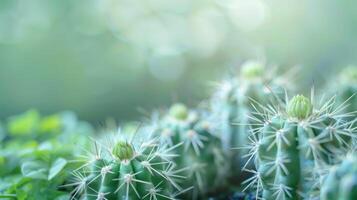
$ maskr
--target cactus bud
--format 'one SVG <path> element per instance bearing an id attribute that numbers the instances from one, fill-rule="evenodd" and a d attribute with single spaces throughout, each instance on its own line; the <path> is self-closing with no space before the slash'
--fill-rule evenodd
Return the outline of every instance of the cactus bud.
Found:
<path id="1" fill-rule="evenodd" d="M 347 82 L 357 82 L 357 67 L 351 66 L 350 66 L 346 68 L 341 72 L 341 80 Z"/>
<path id="2" fill-rule="evenodd" d="M 171 117 L 172 117 L 178 120 L 183 120 L 187 119 L 188 115 L 188 111 L 187 107 L 183 104 L 178 103 L 171 106 L 171 107 L 169 112 Z"/>
<path id="3" fill-rule="evenodd" d="M 134 155 L 134 151 L 132 146 L 126 142 L 121 142 L 121 141 L 117 143 L 115 143 L 117 144 L 113 147 L 112 152 L 113 155 L 120 160 L 128 160 L 132 159 Z"/>
<path id="4" fill-rule="evenodd" d="M 305 119 L 311 115 L 313 107 L 309 99 L 302 95 L 296 95 L 290 100 L 287 106 L 287 112 L 290 117 L 292 117 L 300 119 Z"/>
<path id="5" fill-rule="evenodd" d="M 246 79 L 253 79 L 258 78 L 263 76 L 264 70 L 264 65 L 263 67 L 262 63 L 255 61 L 250 61 L 243 64 L 241 71 L 242 76 Z"/>

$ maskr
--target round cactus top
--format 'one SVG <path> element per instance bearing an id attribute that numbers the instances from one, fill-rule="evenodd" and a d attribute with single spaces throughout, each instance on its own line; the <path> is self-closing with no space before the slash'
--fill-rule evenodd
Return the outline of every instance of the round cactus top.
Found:
<path id="1" fill-rule="evenodd" d="M 262 77 L 264 72 L 264 66 L 261 62 L 255 61 L 248 61 L 242 65 L 241 74 L 244 78 L 248 79 L 252 79 Z"/>
<path id="2" fill-rule="evenodd" d="M 296 95 L 289 101 L 286 109 L 289 116 L 290 117 L 301 119 L 305 119 L 310 116 L 312 112 L 313 106 L 310 100 L 306 97 L 302 95 Z"/>
<path id="3" fill-rule="evenodd" d="M 355 66 L 348 66 L 350 67 L 346 67 L 343 71 L 342 69 L 341 75 L 341 79 L 347 82 L 357 82 L 357 67 Z"/>
<path id="4" fill-rule="evenodd" d="M 121 142 L 117 142 L 112 150 L 112 153 L 117 159 L 122 160 L 128 160 L 132 159 L 134 155 L 134 151 L 133 147 L 129 143 L 120 141 Z"/>
<path id="5" fill-rule="evenodd" d="M 169 115 L 174 118 L 178 120 L 183 120 L 187 119 L 188 115 L 189 111 L 188 113 L 188 109 L 184 104 L 178 103 L 173 105 L 172 105 L 169 111 Z"/>

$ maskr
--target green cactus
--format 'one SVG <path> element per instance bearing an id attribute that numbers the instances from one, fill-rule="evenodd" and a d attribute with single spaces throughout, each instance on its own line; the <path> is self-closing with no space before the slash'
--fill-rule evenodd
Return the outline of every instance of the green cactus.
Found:
<path id="1" fill-rule="evenodd" d="M 348 150 L 352 142 L 352 138 L 356 138 L 356 130 L 352 128 L 353 121 L 344 121 L 344 114 L 338 113 L 339 109 L 333 109 L 335 99 L 331 99 L 326 102 L 320 107 L 311 100 L 301 95 L 297 95 L 290 100 L 286 100 L 287 105 L 265 107 L 261 104 L 257 105 L 262 111 L 262 118 L 265 119 L 260 128 L 252 132 L 250 136 L 251 141 L 249 154 L 255 161 L 256 171 L 249 170 L 256 175 L 251 178 L 246 180 L 247 186 L 255 185 L 257 192 L 257 196 L 261 195 L 263 199 L 269 200 L 274 199 L 295 200 L 314 197 L 316 190 L 316 185 L 318 178 L 314 178 L 315 175 L 319 175 L 318 171 L 326 165 L 336 163 L 340 152 L 344 152 Z"/>
<path id="2" fill-rule="evenodd" d="M 156 199 L 158 200 L 173 199 L 179 193 L 184 191 L 176 181 L 181 178 L 177 173 L 181 170 L 176 171 L 174 163 L 170 161 L 172 156 L 176 156 L 168 151 L 171 151 L 163 145 L 159 146 L 155 139 L 137 142 L 128 142 L 122 139 L 110 139 L 107 145 L 96 145 L 95 154 L 91 156 L 92 158 L 85 166 L 73 172 L 77 180 L 73 183 L 77 186 L 73 192 L 73 196 L 80 196 L 87 200 L 146 200 Z"/>
<path id="3" fill-rule="evenodd" d="M 355 66 L 349 66 L 342 70 L 339 77 L 337 81 L 337 86 L 336 88 L 336 83 L 330 87 L 333 89 L 333 93 L 337 93 L 339 98 L 336 100 L 341 103 L 342 103 L 348 99 L 349 99 L 349 104 L 347 108 L 348 111 L 352 112 L 357 110 L 357 95 L 356 97 L 357 91 L 357 67 Z"/>
<path id="4" fill-rule="evenodd" d="M 216 92 L 212 98 L 211 103 L 212 117 L 212 121 L 216 130 L 223 142 L 223 147 L 227 154 L 231 154 L 232 166 L 232 171 L 237 173 L 233 175 L 238 177 L 240 170 L 245 162 L 242 158 L 246 153 L 246 149 L 241 148 L 248 142 L 249 123 L 253 129 L 257 126 L 253 124 L 259 123 L 262 120 L 260 115 L 256 115 L 252 102 L 258 102 L 264 105 L 268 103 L 276 95 L 283 97 L 284 95 L 284 91 L 282 86 L 292 89 L 291 83 L 292 81 L 288 74 L 280 77 L 275 71 L 274 69 L 267 69 L 263 63 L 255 61 L 250 61 L 243 64 L 240 72 L 240 76 L 235 76 L 219 85 Z M 232 150 L 232 148 L 237 148 L 241 150 Z"/>
<path id="5" fill-rule="evenodd" d="M 323 182 L 321 187 L 321 191 L 320 200 L 353 200 L 357 199 L 357 159 L 356 152 L 348 154 L 341 164 L 332 167 Z"/>
<path id="6" fill-rule="evenodd" d="M 221 143 L 220 139 L 212 134 L 210 128 L 210 124 L 205 119 L 205 114 L 195 110 L 189 110 L 184 104 L 175 104 L 164 117 L 159 116 L 151 125 L 152 132 L 161 139 L 161 144 L 167 144 L 172 147 L 177 146 L 179 147 L 175 148 L 175 153 L 179 156 L 174 159 L 175 163 L 181 168 L 185 169 L 182 173 L 186 178 L 182 185 L 188 188 L 193 183 L 193 188 L 186 198 L 191 198 L 195 199 L 200 196 L 204 196 L 207 192 L 220 185 L 221 186 L 224 176 L 227 171 L 225 156 L 221 148 Z"/>

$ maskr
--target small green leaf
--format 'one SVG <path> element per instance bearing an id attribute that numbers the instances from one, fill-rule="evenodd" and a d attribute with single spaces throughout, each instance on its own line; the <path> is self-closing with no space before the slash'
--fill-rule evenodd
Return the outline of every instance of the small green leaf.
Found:
<path id="1" fill-rule="evenodd" d="M 30 110 L 25 113 L 21 115 L 17 116 L 11 118 L 8 124 L 8 129 L 11 135 L 28 135 L 33 133 L 36 129 L 38 125 L 38 123 L 40 119 L 39 113 L 35 110 Z"/>
<path id="2" fill-rule="evenodd" d="M 39 128 L 41 133 L 46 133 L 59 131 L 61 127 L 61 120 L 60 116 L 56 115 L 52 115 L 43 118 L 40 123 L 40 127 Z"/>
<path id="3" fill-rule="evenodd" d="M 15 194 L 0 194 L 0 199 L 17 199 Z"/>
<path id="4" fill-rule="evenodd" d="M 48 179 L 49 180 L 50 180 L 56 176 L 56 175 L 60 173 L 62 169 L 66 166 L 67 162 L 67 160 L 63 158 L 58 158 L 52 165 L 49 172 Z"/>
<path id="5" fill-rule="evenodd" d="M 37 179 L 47 179 L 47 175 L 48 171 L 46 166 L 44 163 L 35 161 L 30 161 L 23 163 L 21 167 L 21 171 L 23 175 L 23 176 L 32 178 Z"/>
<path id="6" fill-rule="evenodd" d="M 26 192 L 22 190 L 17 190 L 16 195 L 17 198 L 15 199 L 20 200 L 26 200 L 29 196 L 27 195 L 30 195 Z"/>

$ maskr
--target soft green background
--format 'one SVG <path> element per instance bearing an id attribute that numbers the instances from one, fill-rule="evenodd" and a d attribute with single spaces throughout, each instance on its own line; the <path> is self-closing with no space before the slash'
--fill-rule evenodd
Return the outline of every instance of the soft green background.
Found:
<path id="1" fill-rule="evenodd" d="M 0 118 L 18 113 L 30 108 L 38 108 L 41 112 L 50 113 L 62 110 L 74 110 L 83 119 L 98 122 L 110 116 L 127 120 L 137 118 L 141 113 L 138 108 L 149 111 L 157 107 L 166 106 L 177 100 L 193 104 L 208 96 L 212 82 L 220 79 L 224 73 L 248 59 L 257 59 L 286 66 L 299 66 L 302 75 L 299 83 L 302 88 L 310 88 L 311 84 L 321 85 L 342 66 L 357 63 L 357 1 L 348 0 L 185 0 L 0 0 Z"/>

